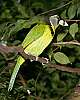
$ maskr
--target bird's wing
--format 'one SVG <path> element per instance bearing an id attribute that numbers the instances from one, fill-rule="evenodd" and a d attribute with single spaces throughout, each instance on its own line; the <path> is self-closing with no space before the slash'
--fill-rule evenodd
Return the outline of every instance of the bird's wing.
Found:
<path id="1" fill-rule="evenodd" d="M 45 25 L 41 24 L 39 25 L 34 26 L 26 36 L 23 42 L 22 43 L 23 48 L 25 48 L 34 41 L 40 37 L 44 34 Z"/>

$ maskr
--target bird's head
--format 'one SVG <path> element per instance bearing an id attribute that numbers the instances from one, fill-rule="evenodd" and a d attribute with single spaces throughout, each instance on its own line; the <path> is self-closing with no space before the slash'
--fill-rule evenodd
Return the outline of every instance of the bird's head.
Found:
<path id="1" fill-rule="evenodd" d="M 56 27 L 57 28 L 59 25 L 64 26 L 68 26 L 67 22 L 63 20 L 60 20 L 60 17 L 58 15 L 54 15 L 49 18 L 51 25 L 52 28 L 55 34 Z"/>

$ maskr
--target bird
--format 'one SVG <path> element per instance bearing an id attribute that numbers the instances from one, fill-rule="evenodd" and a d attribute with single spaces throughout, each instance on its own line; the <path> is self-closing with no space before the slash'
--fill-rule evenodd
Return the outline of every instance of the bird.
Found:
<path id="1" fill-rule="evenodd" d="M 38 24 L 34 26 L 29 32 L 26 36 L 24 40 L 21 45 L 23 47 L 24 51 L 26 54 L 30 54 L 37 57 L 41 54 L 44 50 L 51 42 L 53 38 L 53 34 L 52 36 L 51 31 L 49 25 L 45 24 Z M 9 84 L 8 91 L 11 91 L 13 87 L 16 77 L 21 65 L 25 62 L 25 59 L 21 56 L 19 54 L 19 58 L 18 56 L 17 61 L 12 74 L 11 77 Z M 49 20 L 51 24 L 51 26 L 53 30 L 53 31 L 55 35 L 55 31 L 56 29 L 59 25 L 63 25 L 64 21 L 60 21 L 60 19 L 58 15 L 52 15 L 54 16 L 50 16 Z"/>

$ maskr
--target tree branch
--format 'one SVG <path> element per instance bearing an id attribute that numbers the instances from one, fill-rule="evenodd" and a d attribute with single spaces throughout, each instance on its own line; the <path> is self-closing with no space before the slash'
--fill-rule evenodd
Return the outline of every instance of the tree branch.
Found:
<path id="1" fill-rule="evenodd" d="M 71 42 L 60 42 L 54 43 L 52 44 L 56 46 L 59 45 L 72 45 L 70 44 L 75 45 L 76 45 L 80 46 L 80 43 L 75 41 L 76 42 L 72 41 L 69 41 Z"/>
<path id="2" fill-rule="evenodd" d="M 18 53 L 27 60 L 28 59 L 35 61 L 39 61 L 41 63 L 45 64 L 49 67 L 51 68 L 55 68 L 61 71 L 64 71 L 73 73 L 80 74 L 80 68 L 73 68 L 62 65 L 60 65 L 54 64 L 47 60 L 49 59 L 42 57 L 38 57 L 28 54 L 25 53 L 23 48 L 22 47 L 14 46 L 9 47 L 11 46 L 6 46 L 0 45 L 0 52 L 3 53 L 7 54 L 10 53 L 14 52 Z"/>
<path id="3" fill-rule="evenodd" d="M 68 23 L 80 23 L 80 20 L 75 20 L 63 19 Z"/>

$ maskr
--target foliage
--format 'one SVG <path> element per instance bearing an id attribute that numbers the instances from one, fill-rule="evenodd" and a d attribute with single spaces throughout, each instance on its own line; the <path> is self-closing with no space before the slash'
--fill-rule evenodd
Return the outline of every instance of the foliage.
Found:
<path id="1" fill-rule="evenodd" d="M 69 59 L 68 58 L 64 53 L 58 52 L 54 54 L 54 58 L 58 63 L 62 64 L 66 64 L 70 63 Z"/>
<path id="2" fill-rule="evenodd" d="M 44 100 L 66 100 L 68 94 L 69 96 L 76 84 L 80 82 L 80 76 L 72 73 L 62 72 L 55 69 L 52 69 L 47 66 L 42 64 L 38 62 L 27 60 L 22 66 L 17 77 L 13 90 L 10 92 L 8 92 L 8 88 L 9 82 L 13 69 L 15 62 L 15 56 L 11 54 L 6 56 L 13 56 L 13 60 L 8 59 L 3 55 L 5 54 L 0 54 L 0 100 L 39 100 L 37 99 Z M 4 1 L 6 0 L 0 0 L 0 27 L 0 44 L 7 45 L 12 45 L 12 46 L 16 45 L 20 45 L 24 39 L 27 33 L 37 24 L 49 24 L 48 20 L 50 15 L 58 14 L 56 15 L 58 15 L 65 20 L 68 19 L 72 20 L 76 20 L 80 18 L 80 0 L 45 0 L 34 0 L 36 1 L 30 0 L 10 0 Z M 67 41 L 67 42 L 71 41 L 75 41 L 80 42 L 80 24 L 75 21 L 75 22 L 70 21 L 68 27 L 64 27 L 60 26 L 56 29 L 56 32 L 54 37 L 51 43 L 44 51 L 40 56 L 49 58 L 50 61 L 54 64 L 65 64 L 68 66 L 77 68 L 78 66 L 80 69 L 80 46 L 71 44 L 61 45 L 54 46 L 53 43 L 56 42 L 63 42 Z M 30 90 L 31 94 L 30 96 L 26 90 Z M 68 5 L 64 7 L 64 6 L 67 2 L 68 4 Z M 53 9 L 53 11 L 48 12 L 50 11 L 48 10 Z M 60 56 L 64 56 L 64 58 L 62 59 Z M 60 62 L 63 60 L 65 62 L 64 63 Z M 57 7 L 61 7 L 58 10 Z M 40 13 L 45 13 L 43 14 Z M 52 33 L 53 35 L 53 30 Z"/>
<path id="3" fill-rule="evenodd" d="M 75 37 L 75 33 L 79 32 L 78 31 L 78 24 L 74 23 L 75 24 L 70 25 L 69 32 L 72 36 L 74 39 Z"/>

